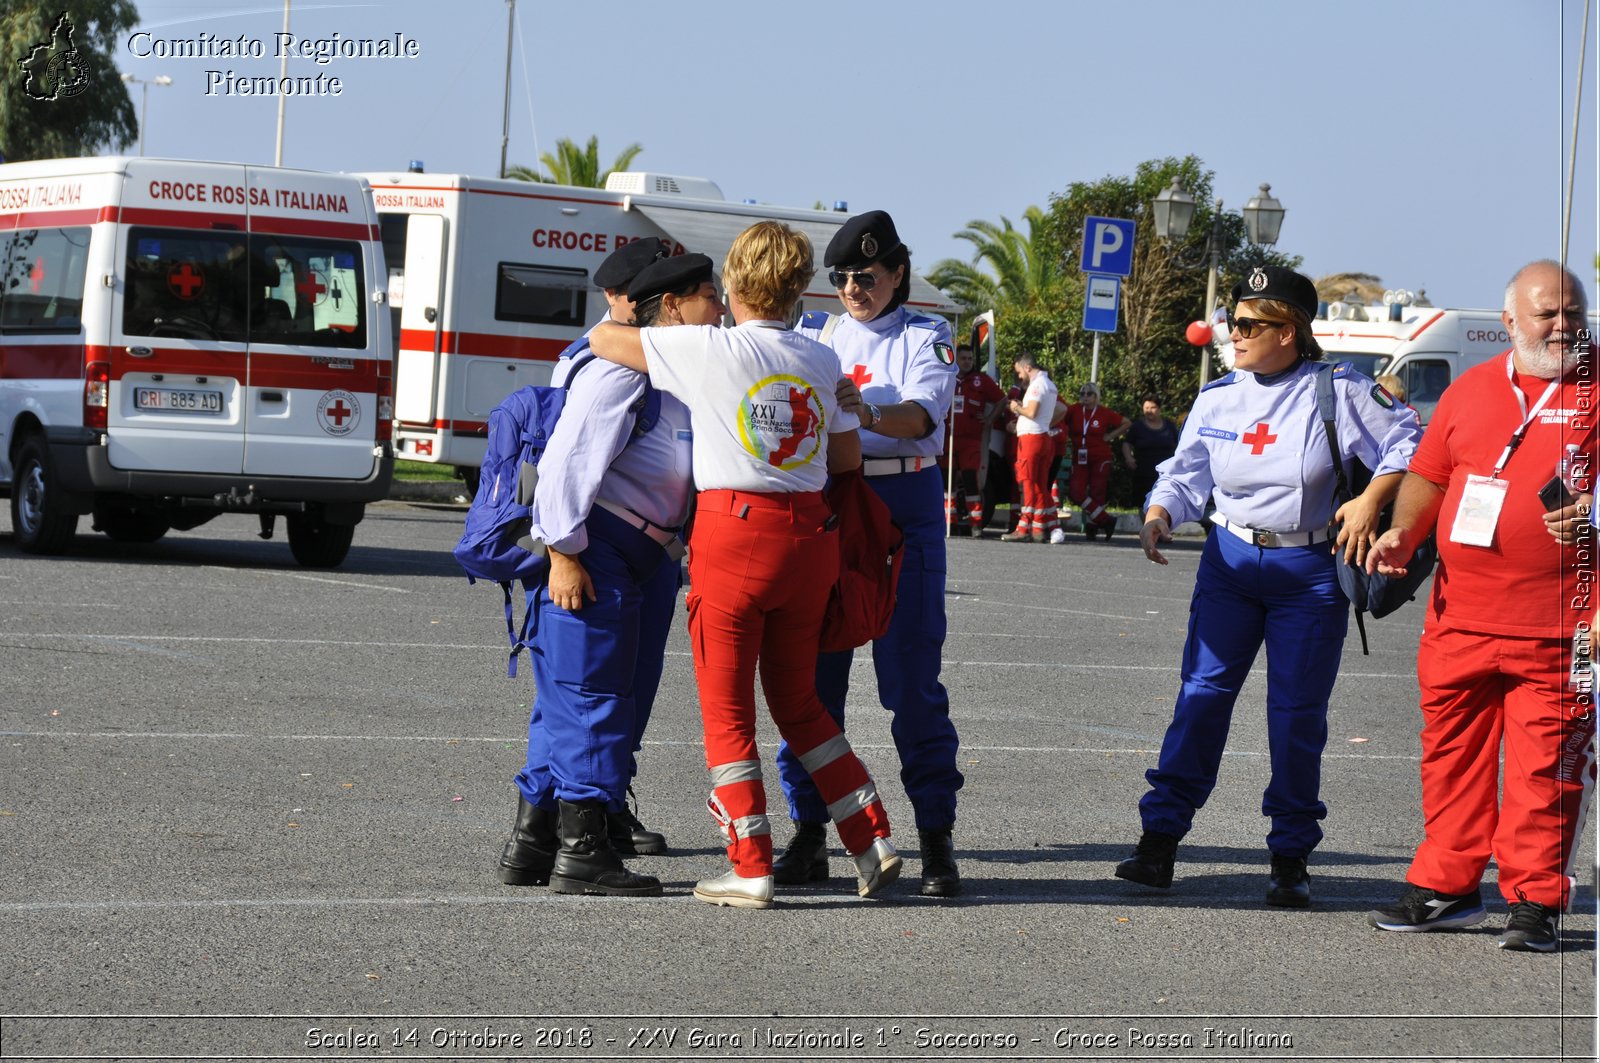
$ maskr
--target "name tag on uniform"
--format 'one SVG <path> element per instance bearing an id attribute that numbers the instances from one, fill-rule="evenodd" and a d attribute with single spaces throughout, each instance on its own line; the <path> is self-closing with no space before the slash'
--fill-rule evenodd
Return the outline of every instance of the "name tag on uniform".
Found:
<path id="1" fill-rule="evenodd" d="M 958 392 L 954 397 L 953 404 L 953 410 L 956 414 L 964 412 L 964 396 Z"/>
<path id="2" fill-rule="evenodd" d="M 1508 481 L 1470 474 L 1451 527 L 1449 538 L 1452 542 L 1483 547 L 1492 547 L 1495 529 L 1507 493 Z"/>
<path id="3" fill-rule="evenodd" d="M 1076 463 L 1080 465 L 1088 465 L 1088 450 L 1081 448 L 1076 451 Z"/>

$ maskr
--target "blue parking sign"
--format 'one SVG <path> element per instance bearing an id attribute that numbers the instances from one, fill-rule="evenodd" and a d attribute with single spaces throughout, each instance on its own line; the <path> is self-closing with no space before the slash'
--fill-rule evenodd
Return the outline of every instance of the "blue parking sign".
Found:
<path id="1" fill-rule="evenodd" d="M 1080 271 L 1091 274 L 1112 275 L 1125 277 L 1131 275 L 1134 244 L 1135 224 L 1133 220 L 1090 216 L 1085 219 L 1083 244 Z"/>
<path id="2" fill-rule="evenodd" d="M 1120 278 L 1115 276 L 1088 275 L 1085 279 L 1085 301 L 1082 326 L 1085 331 L 1108 333 L 1117 332 L 1120 303 Z"/>

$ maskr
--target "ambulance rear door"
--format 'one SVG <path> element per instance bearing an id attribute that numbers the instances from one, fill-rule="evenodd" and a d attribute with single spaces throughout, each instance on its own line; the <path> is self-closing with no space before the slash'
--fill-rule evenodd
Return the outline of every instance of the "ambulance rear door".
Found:
<path id="1" fill-rule="evenodd" d="M 116 244 L 117 297 L 113 298 L 107 431 L 108 461 L 116 469 L 239 474 L 243 469 L 248 344 L 247 209 L 222 190 L 242 185 L 243 168 L 230 165 L 129 160 L 121 189 Z"/>
<path id="2" fill-rule="evenodd" d="M 446 292 L 445 286 L 449 251 L 449 220 L 438 214 L 413 214 L 405 217 L 403 292 L 400 305 L 397 361 L 395 368 L 395 421 L 425 427 L 430 433 L 440 427 L 439 393 Z"/>
<path id="3" fill-rule="evenodd" d="M 248 384 L 243 404 L 245 443 L 243 470 L 246 474 L 360 480 L 372 474 L 378 428 L 379 377 L 388 369 L 387 327 L 377 319 L 384 309 L 368 298 L 378 266 L 377 231 L 363 183 L 344 175 L 248 167 L 246 177 L 250 207 L 249 258 L 250 262 Z"/>

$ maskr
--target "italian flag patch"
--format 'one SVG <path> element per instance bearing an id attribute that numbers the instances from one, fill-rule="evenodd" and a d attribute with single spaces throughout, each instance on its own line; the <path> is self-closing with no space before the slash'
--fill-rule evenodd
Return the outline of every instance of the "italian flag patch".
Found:
<path id="1" fill-rule="evenodd" d="M 935 355 L 941 364 L 949 365 L 954 363 L 954 353 L 951 345 L 944 343 L 934 343 L 934 349 Z"/>
<path id="2" fill-rule="evenodd" d="M 1395 401 L 1393 398 L 1382 385 L 1374 384 L 1371 393 L 1374 400 L 1381 406 L 1386 409 L 1394 409 Z"/>

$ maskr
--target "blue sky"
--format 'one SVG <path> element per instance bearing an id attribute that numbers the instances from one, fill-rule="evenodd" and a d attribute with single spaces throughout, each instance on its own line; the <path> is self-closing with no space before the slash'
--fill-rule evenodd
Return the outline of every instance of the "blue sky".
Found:
<path id="1" fill-rule="evenodd" d="M 1194 152 L 1215 172 L 1215 191 L 1235 210 L 1266 180 L 1288 211 L 1278 249 L 1303 256 L 1306 272 L 1372 271 L 1392 287 L 1424 288 L 1437 306 L 1498 306 L 1508 274 L 1529 259 L 1558 256 L 1584 0 L 1342 0 L 1338 4 L 1171 0 L 922 1 L 802 5 L 701 0 L 693 4 L 517 0 L 509 160 L 531 165 L 561 137 L 598 137 L 604 161 L 633 141 L 645 146 L 633 168 L 712 178 L 727 197 L 794 206 L 845 199 L 852 210 L 889 209 L 921 269 L 942 257 L 969 258 L 970 247 L 952 236 L 972 219 L 1013 218 L 1076 181 L 1131 172 L 1140 160 Z M 507 7 L 503 0 L 392 0 L 379 4 L 293 0 L 291 30 L 302 38 L 412 38 L 421 54 L 412 59 L 289 60 L 291 76 L 338 76 L 343 94 L 289 100 L 284 164 L 330 170 L 402 169 L 415 157 L 432 170 L 494 175 L 500 160 Z M 149 41 L 242 36 L 264 43 L 265 59 L 136 56 L 125 39 L 117 65 L 138 78 L 172 77 L 172 86 L 148 88 L 147 155 L 272 162 L 277 99 L 207 94 L 207 70 L 276 77 L 283 6 L 274 0 L 136 0 Z M 1597 17 L 1590 23 L 1569 259 L 1592 287 L 1597 239 Z"/>

